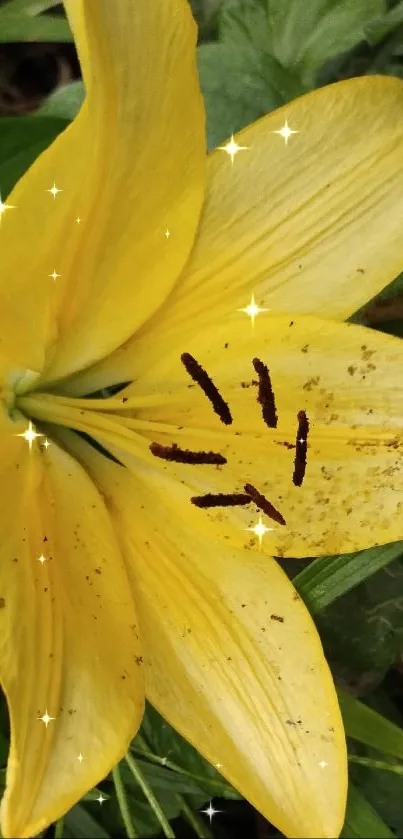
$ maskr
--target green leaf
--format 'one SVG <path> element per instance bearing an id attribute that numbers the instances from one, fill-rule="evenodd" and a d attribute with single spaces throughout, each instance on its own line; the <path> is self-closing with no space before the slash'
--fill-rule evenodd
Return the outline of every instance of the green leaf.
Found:
<path id="1" fill-rule="evenodd" d="M 387 754 L 403 759 L 403 730 L 384 716 L 349 694 L 339 688 L 338 697 L 347 736 Z"/>
<path id="2" fill-rule="evenodd" d="M 92 839 L 110 839 L 110 835 L 98 821 L 87 810 L 83 805 L 77 804 L 65 815 L 64 820 L 63 835 L 64 839 L 88 839 L 89 836 Z"/>
<path id="3" fill-rule="evenodd" d="M 328 606 L 340 597 L 360 584 L 394 560 L 403 556 L 403 542 L 396 542 L 385 546 L 373 548 L 351 554 L 319 558 L 313 561 L 293 579 L 293 583 L 311 612 L 315 613 Z"/>
<path id="4" fill-rule="evenodd" d="M 168 759 L 168 765 L 173 765 L 184 772 L 192 783 L 193 782 L 210 796 L 215 796 L 239 799 L 239 795 L 211 764 L 202 757 L 193 746 L 192 746 L 173 729 L 163 719 L 148 702 L 142 724 L 140 737 L 144 738 L 153 753 L 163 759 Z M 137 737 L 132 744 L 132 749 L 136 749 Z"/>
<path id="5" fill-rule="evenodd" d="M 393 839 L 394 835 L 370 804 L 354 785 L 350 783 L 349 786 L 347 807 L 345 823 L 341 835 L 344 839 Z"/>
<path id="6" fill-rule="evenodd" d="M 68 125 L 67 120 L 58 118 L 11 117 L 0 119 L 0 191 L 2 199 L 5 199 L 15 184 L 43 150 L 47 148 L 61 131 Z"/>
<path id="7" fill-rule="evenodd" d="M 12 13 L 0 15 L 0 43 L 33 41 L 56 42 L 69 42 L 73 40 L 71 30 L 66 19 L 59 17 L 48 15 L 42 15 L 34 17 L 30 17 Z"/>
<path id="8" fill-rule="evenodd" d="M 400 654 L 403 641 L 403 559 L 399 558 L 379 571 L 356 588 L 345 595 L 343 599 L 332 603 L 316 615 L 316 621 L 333 674 L 342 685 L 351 687 L 354 693 L 359 695 L 368 692 L 379 684 Z"/>
<path id="9" fill-rule="evenodd" d="M 83 103 L 85 96 L 85 91 L 83 82 L 79 80 L 60 86 L 50 95 L 36 112 L 34 117 L 55 117 L 72 121 L 78 113 Z"/>
<path id="10" fill-rule="evenodd" d="M 296 71 L 304 84 L 313 87 L 317 70 L 325 61 L 338 54 L 348 50 L 365 38 L 365 27 L 383 15 L 386 8 L 384 0 L 310 0 L 304 3 L 299 0 L 250 0 L 226 0 L 223 7 L 220 32 L 222 39 L 229 40 L 239 36 L 240 30 L 255 43 L 264 41 L 263 48 L 279 61 L 283 67 Z"/>
<path id="11" fill-rule="evenodd" d="M 287 101 L 303 92 L 300 83 L 272 57 L 258 52 L 252 44 L 216 43 L 200 45 L 197 52 L 200 83 L 205 102 L 207 121 L 207 138 L 209 150 L 226 141 L 231 135 Z"/>

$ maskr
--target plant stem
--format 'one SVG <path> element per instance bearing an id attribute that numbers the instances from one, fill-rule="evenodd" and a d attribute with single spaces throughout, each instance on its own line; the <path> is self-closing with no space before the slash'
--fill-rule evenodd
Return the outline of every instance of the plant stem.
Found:
<path id="1" fill-rule="evenodd" d="M 196 835 L 201 839 L 213 839 L 213 835 L 207 824 L 199 818 L 198 814 L 193 811 L 187 802 L 185 796 L 177 792 L 176 798 L 180 806 L 182 815 L 183 815 L 193 829 Z"/>
<path id="2" fill-rule="evenodd" d="M 152 790 L 131 754 L 127 752 L 125 759 L 136 781 L 142 790 L 159 823 L 164 834 L 169 839 L 175 839 L 175 835 L 161 807 Z"/>
<path id="3" fill-rule="evenodd" d="M 55 827 L 55 839 L 62 839 L 63 834 L 64 822 L 64 818 L 62 817 L 56 822 Z"/>
<path id="4" fill-rule="evenodd" d="M 119 764 L 112 771 L 113 779 L 117 798 L 120 810 L 125 827 L 128 839 L 138 839 L 137 834 L 132 819 L 130 811 L 125 788 L 120 773 Z"/>
<path id="5" fill-rule="evenodd" d="M 348 760 L 353 763 L 359 764 L 374 769 L 379 769 L 389 771 L 403 776 L 403 764 L 386 762 L 370 758 L 357 756 L 358 755 L 349 755 Z"/>

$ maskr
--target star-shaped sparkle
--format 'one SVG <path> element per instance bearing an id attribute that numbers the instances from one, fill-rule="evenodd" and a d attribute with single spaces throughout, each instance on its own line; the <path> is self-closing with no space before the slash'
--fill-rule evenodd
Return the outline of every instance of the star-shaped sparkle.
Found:
<path id="1" fill-rule="evenodd" d="M 35 431 L 31 421 L 29 421 L 28 429 L 24 432 L 14 436 L 20 436 L 24 438 L 29 444 L 30 451 L 32 447 L 32 442 L 38 437 L 45 436 L 42 434 L 38 433 Z"/>
<path id="2" fill-rule="evenodd" d="M 7 211 L 5 210 L 14 209 L 16 205 L 11 205 L 4 202 L 4 204 L 1 198 L 1 193 L 0 195 L 0 223 L 1 221 L 2 215 Z"/>
<path id="3" fill-rule="evenodd" d="M 108 800 L 104 797 L 103 796 L 101 792 L 99 796 L 99 797 L 95 799 L 95 800 L 99 802 L 100 806 L 104 801 Z"/>
<path id="4" fill-rule="evenodd" d="M 37 559 L 42 565 L 47 561 L 47 557 L 45 557 L 42 553 Z"/>
<path id="5" fill-rule="evenodd" d="M 259 313 L 264 312 L 269 310 L 257 306 L 254 298 L 254 294 L 252 292 L 251 302 L 248 306 L 237 310 L 245 313 L 251 318 L 252 326 L 254 326 L 254 322 L 255 318 Z"/>
<path id="6" fill-rule="evenodd" d="M 81 752 L 80 753 L 77 757 L 77 759 L 80 763 L 81 764 L 84 759 L 84 757 Z"/>
<path id="7" fill-rule="evenodd" d="M 165 234 L 164 234 L 167 239 L 169 238 L 171 234 L 170 233 L 169 229 L 166 229 Z"/>
<path id="8" fill-rule="evenodd" d="M 260 547 L 262 547 L 262 539 L 266 532 L 273 531 L 275 528 L 267 528 L 263 523 L 261 515 L 259 515 L 259 520 L 257 524 L 253 527 L 245 528 L 254 533 L 258 537 L 259 541 Z"/>
<path id="9" fill-rule="evenodd" d="M 59 192 L 64 191 L 59 189 L 58 189 L 55 183 L 51 186 L 53 187 L 45 191 L 47 191 L 52 194 L 54 199 Z"/>
<path id="10" fill-rule="evenodd" d="M 49 716 L 47 710 L 46 710 L 44 715 L 40 717 L 37 718 L 43 722 L 44 722 L 46 729 L 50 721 L 55 720 L 56 718 Z"/>
<path id="11" fill-rule="evenodd" d="M 249 147 L 239 146 L 235 140 L 233 133 L 230 140 L 227 144 L 223 146 L 219 146 L 218 149 L 225 151 L 229 155 L 231 159 L 231 163 L 233 164 L 235 155 L 242 150 L 248 150 Z"/>
<path id="12" fill-rule="evenodd" d="M 212 819 L 216 814 L 221 813 L 222 813 L 222 811 L 216 810 L 212 805 L 212 801 L 210 800 L 208 808 L 205 809 L 200 811 L 208 816 L 210 821 L 210 825 L 212 823 Z"/>
<path id="13" fill-rule="evenodd" d="M 59 273 L 57 273 L 55 269 L 54 269 L 52 273 L 48 275 L 50 277 L 55 281 L 57 278 L 61 276 Z"/>
<path id="14" fill-rule="evenodd" d="M 292 134 L 295 134 L 300 132 L 298 131 L 293 130 L 288 126 L 288 122 L 286 119 L 283 127 L 279 130 L 272 132 L 278 134 L 282 136 L 285 141 L 286 146 L 288 144 L 288 140 Z"/>
<path id="15" fill-rule="evenodd" d="M 322 768 L 324 768 L 328 766 L 328 763 L 326 761 L 322 760 L 321 760 L 318 765 Z"/>

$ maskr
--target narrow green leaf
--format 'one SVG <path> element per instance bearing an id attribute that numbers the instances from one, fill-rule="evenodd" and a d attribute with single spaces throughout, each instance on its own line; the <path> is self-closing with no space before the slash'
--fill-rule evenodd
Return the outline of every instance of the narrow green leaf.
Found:
<path id="1" fill-rule="evenodd" d="M 33 41 L 56 42 L 69 42 L 73 40 L 71 30 L 66 18 L 50 15 L 38 15 L 32 17 L 28 15 L 17 14 L 13 12 L 4 12 L 0 17 L 0 43 Z"/>
<path id="2" fill-rule="evenodd" d="M 315 560 L 293 579 L 293 583 L 311 612 L 316 613 L 332 603 L 344 594 L 354 588 L 403 554 L 403 542 L 399 541 L 382 547 L 376 547 L 353 554 L 344 554 L 339 556 L 323 557 Z"/>
<path id="3" fill-rule="evenodd" d="M 389 828 L 357 788 L 350 783 L 349 786 L 347 807 L 345 823 L 341 835 L 342 839 L 394 839 L 394 835 Z"/>
<path id="4" fill-rule="evenodd" d="M 387 754 L 403 759 L 403 730 L 379 713 L 346 692 L 339 688 L 338 697 L 347 736 Z"/>

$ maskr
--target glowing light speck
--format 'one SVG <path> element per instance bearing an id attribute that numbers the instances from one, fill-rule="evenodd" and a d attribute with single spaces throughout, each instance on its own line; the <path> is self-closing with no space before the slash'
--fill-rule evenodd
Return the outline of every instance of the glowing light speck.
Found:
<path id="1" fill-rule="evenodd" d="M 323 761 L 320 761 L 318 765 L 322 768 L 324 768 L 328 766 L 328 763 L 326 761 L 322 760 Z"/>
<path id="2" fill-rule="evenodd" d="M 298 132 L 300 131 L 292 130 L 288 125 L 288 123 L 286 119 L 284 126 L 279 130 L 272 132 L 278 134 L 282 136 L 285 141 L 286 146 L 288 144 L 288 140 L 292 134 L 300 133 Z"/>
<path id="3" fill-rule="evenodd" d="M 211 824 L 212 820 L 212 819 L 216 814 L 224 812 L 222 811 L 216 810 L 212 805 L 212 801 L 210 800 L 208 808 L 205 809 L 200 811 L 208 816 Z"/>
<path id="4" fill-rule="evenodd" d="M 242 150 L 248 150 L 250 147 L 239 146 L 236 142 L 232 133 L 230 141 L 224 146 L 220 146 L 217 148 L 225 152 L 229 155 L 231 159 L 231 163 L 233 164 L 235 155 Z"/>
<path id="5" fill-rule="evenodd" d="M 45 557 L 42 553 L 37 559 L 42 565 L 47 561 L 47 557 Z"/>
<path id="6" fill-rule="evenodd" d="M 171 236 L 169 235 L 171 235 L 169 230 L 167 229 L 166 228 L 165 234 L 164 234 L 167 239 Z"/>
<path id="7" fill-rule="evenodd" d="M 80 763 L 81 764 L 84 759 L 84 757 L 81 753 L 80 751 L 80 753 L 77 757 L 77 759 Z"/>
<path id="8" fill-rule="evenodd" d="M 97 799 L 94 799 L 99 802 L 100 806 L 104 801 L 108 800 L 104 797 L 103 796 L 101 792 L 99 796 Z"/>
<path id="9" fill-rule="evenodd" d="M 47 438 L 46 438 L 44 442 L 41 445 L 47 449 L 51 444 Z"/>
<path id="10" fill-rule="evenodd" d="M 76 220 L 75 220 L 78 225 L 81 223 L 81 218 L 79 217 L 77 217 Z"/>
<path id="11" fill-rule="evenodd" d="M 32 447 L 32 442 L 38 437 L 44 436 L 43 434 L 37 433 L 34 429 L 31 421 L 29 421 L 28 429 L 24 432 L 14 436 L 20 436 L 24 438 L 29 444 L 30 451 Z"/>
<path id="12" fill-rule="evenodd" d="M 237 310 L 245 313 L 251 318 L 252 326 L 254 326 L 254 322 L 255 318 L 259 313 L 263 312 L 268 311 L 267 309 L 258 307 L 256 304 L 253 293 L 252 292 L 251 302 L 248 306 Z"/>
<path id="13" fill-rule="evenodd" d="M 55 268 L 54 270 L 51 274 L 47 275 L 52 278 L 55 281 L 58 277 L 62 276 L 60 274 L 55 271 Z"/>
<path id="14" fill-rule="evenodd" d="M 56 718 L 49 716 L 47 710 L 46 710 L 44 715 L 37 718 L 41 721 L 44 722 L 46 729 L 50 721 L 55 720 Z"/>
<path id="15" fill-rule="evenodd" d="M 59 192 L 64 191 L 57 188 L 55 182 L 52 187 L 53 188 L 51 188 L 47 190 L 46 191 L 52 194 L 54 199 Z"/>
<path id="16" fill-rule="evenodd" d="M 14 209 L 16 205 L 10 205 L 6 203 L 3 203 L 1 197 L 1 193 L 0 196 L 0 224 L 1 222 L 2 215 L 7 211 L 5 210 Z"/>
<path id="17" fill-rule="evenodd" d="M 258 537 L 259 541 L 260 547 L 262 547 L 262 539 L 266 532 L 273 531 L 275 528 L 267 528 L 263 523 L 261 515 L 259 515 L 259 520 L 257 524 L 253 527 L 245 528 L 254 533 Z"/>

